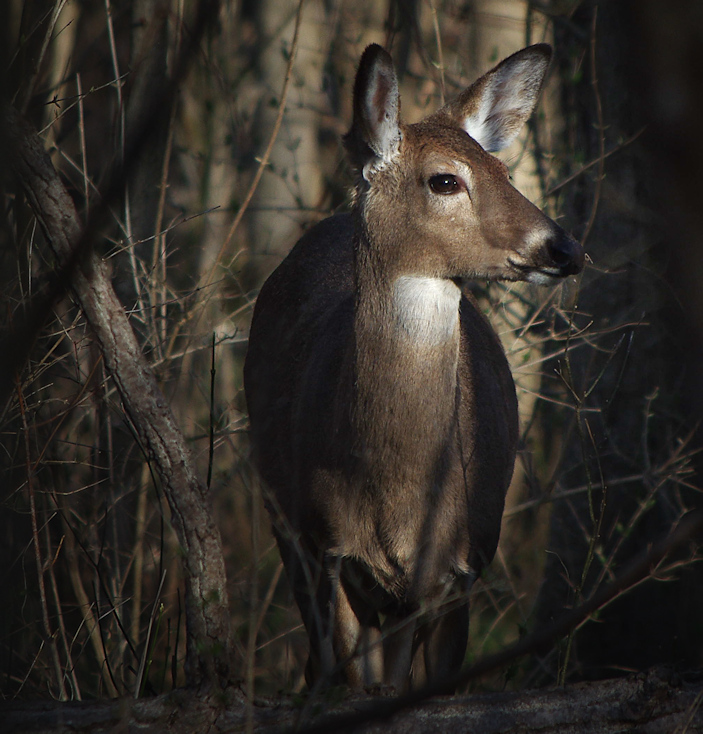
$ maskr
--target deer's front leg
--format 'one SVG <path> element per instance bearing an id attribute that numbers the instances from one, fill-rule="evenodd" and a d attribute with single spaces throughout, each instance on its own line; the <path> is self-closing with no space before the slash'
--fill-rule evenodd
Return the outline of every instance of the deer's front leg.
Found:
<path id="1" fill-rule="evenodd" d="M 357 593 L 352 583 L 344 579 L 340 573 L 340 565 L 338 562 L 331 571 L 333 575 L 332 581 L 333 591 L 332 607 L 333 611 L 333 642 L 337 663 L 343 666 L 345 680 L 352 687 L 370 687 L 380 685 L 383 681 L 383 648 L 379 618 L 377 612 L 365 602 L 361 595 Z"/>

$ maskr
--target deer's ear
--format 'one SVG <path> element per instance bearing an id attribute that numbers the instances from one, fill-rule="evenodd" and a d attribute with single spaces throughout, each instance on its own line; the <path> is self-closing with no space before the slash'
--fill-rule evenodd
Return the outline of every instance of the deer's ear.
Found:
<path id="1" fill-rule="evenodd" d="M 367 47 L 362 56 L 355 80 L 353 103 L 353 121 L 351 129 L 345 137 L 345 142 L 352 164 L 365 175 L 369 165 L 376 167 L 393 158 L 398 151 L 401 136 L 399 124 L 400 103 L 397 79 L 390 56 L 381 46 L 374 44 Z"/>
<path id="2" fill-rule="evenodd" d="M 507 58 L 480 78 L 460 95 L 440 110 L 438 114 L 451 116 L 453 122 L 461 127 L 487 151 L 492 152 L 505 148 L 514 140 L 523 125 L 533 112 L 551 59 L 552 51 L 548 44 L 537 44 L 521 50 Z"/>

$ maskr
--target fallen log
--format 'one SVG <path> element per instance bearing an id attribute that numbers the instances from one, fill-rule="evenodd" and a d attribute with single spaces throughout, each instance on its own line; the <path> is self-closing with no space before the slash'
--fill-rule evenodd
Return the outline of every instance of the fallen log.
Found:
<path id="1" fill-rule="evenodd" d="M 324 696 L 303 705 L 286 697 L 255 700 L 253 724 L 256 731 L 265 734 L 292 732 L 362 732 L 370 734 L 443 734 L 447 732 L 479 734 L 529 733 L 552 734 L 612 734 L 629 731 L 650 734 L 692 734 L 703 731 L 703 671 L 680 674 L 664 668 L 610 680 L 578 683 L 559 688 L 432 698 L 387 717 L 387 699 L 363 694 L 350 695 L 340 703 L 328 705 Z M 145 734 L 167 731 L 173 734 L 195 734 L 214 731 L 223 734 L 244 731 L 250 709 L 239 689 L 231 688 L 223 695 L 202 695 L 193 690 L 182 689 L 150 699 L 125 699 L 62 703 L 53 701 L 0 703 L 0 731 L 15 734 L 106 734 L 114 731 Z"/>

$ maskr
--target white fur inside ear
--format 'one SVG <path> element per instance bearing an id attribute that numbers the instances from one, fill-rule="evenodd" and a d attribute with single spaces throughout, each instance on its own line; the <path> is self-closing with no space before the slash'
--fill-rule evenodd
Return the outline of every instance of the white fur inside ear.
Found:
<path id="1" fill-rule="evenodd" d="M 392 66 L 386 68 L 381 61 L 373 70 L 370 76 L 369 83 L 364 95 L 363 105 L 368 135 L 367 143 L 379 159 L 387 162 L 397 153 L 400 141 L 399 114 L 399 93 L 397 80 Z"/>
<path id="2" fill-rule="evenodd" d="M 394 282 L 393 299 L 396 333 L 410 338 L 420 346 L 436 346 L 445 342 L 454 334 L 458 323 L 461 292 L 458 286 L 450 280 L 426 277 L 401 276 Z"/>
<path id="3" fill-rule="evenodd" d="M 487 151 L 494 152 L 507 147 L 517 136 L 521 128 L 534 109 L 546 68 L 546 64 L 535 64 L 533 59 L 523 59 L 509 65 L 499 67 L 487 78 L 474 113 L 465 118 L 462 125 L 466 132 Z"/>

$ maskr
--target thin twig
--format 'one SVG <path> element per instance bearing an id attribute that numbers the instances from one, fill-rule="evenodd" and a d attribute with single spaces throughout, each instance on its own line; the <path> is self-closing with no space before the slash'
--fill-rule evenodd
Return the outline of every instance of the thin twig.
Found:
<path id="1" fill-rule="evenodd" d="M 280 561 L 271 579 L 266 593 L 262 602 L 256 624 L 255 632 L 257 637 L 263 623 L 264 619 L 273 599 L 283 568 L 283 563 Z"/>
<path id="2" fill-rule="evenodd" d="M 16 377 L 16 385 L 24 438 L 26 470 L 27 474 L 27 485 L 30 507 L 30 516 L 35 560 L 37 572 L 38 587 L 42 612 L 42 620 L 46 639 L 49 644 L 49 648 L 56 678 L 56 683 L 59 693 L 60 700 L 64 701 L 68 699 L 64 683 L 63 675 L 55 637 L 51 629 L 48 611 L 48 605 L 44 580 L 44 569 L 41 554 L 37 517 L 29 437 L 29 429 L 27 421 L 24 400 L 19 379 Z"/>
<path id="3" fill-rule="evenodd" d="M 546 191 L 544 195 L 545 198 L 552 196 L 568 184 L 596 165 L 600 164 L 606 159 L 622 150 L 634 142 L 648 129 L 644 127 L 633 135 L 606 153 L 602 153 L 597 158 L 582 166 L 577 170 Z"/>
<path id="4" fill-rule="evenodd" d="M 142 694 L 145 681 L 145 672 L 147 672 L 152 644 L 152 633 L 153 623 L 160 600 L 162 590 L 166 575 L 163 571 L 160 582 L 155 596 L 146 636 L 142 655 L 140 661 L 133 694 L 135 699 L 139 698 Z"/>
<path id="5" fill-rule="evenodd" d="M 87 169 L 87 160 L 84 109 L 81 79 L 80 73 L 76 73 L 76 84 L 78 100 L 79 124 L 79 132 L 84 190 L 84 217 L 89 217 L 90 201 L 89 197 L 90 185 L 90 181 Z"/>
<path id="6" fill-rule="evenodd" d="M 52 495 L 60 513 L 65 530 L 64 542 L 67 550 L 67 561 L 70 581 L 94 652 L 99 665 L 100 674 L 109 696 L 115 698 L 120 694 L 108 672 L 105 650 L 101 637 L 97 618 L 93 611 L 93 606 L 84 587 L 78 563 L 78 554 L 75 547 L 74 536 L 74 531 L 68 522 L 65 512 L 61 511 L 58 496 Z"/>
<path id="7" fill-rule="evenodd" d="M 104 0 L 106 15 L 106 24 L 108 35 L 110 50 L 110 55 L 113 67 L 114 80 L 114 84 L 116 91 L 120 118 L 119 139 L 120 154 L 123 162 L 125 154 L 125 132 L 124 103 L 122 94 L 123 80 L 119 70 L 119 64 L 115 39 L 110 0 Z"/>
<path id="8" fill-rule="evenodd" d="M 153 269 L 155 273 L 158 262 L 160 266 L 159 278 L 160 286 L 158 304 L 160 319 L 160 337 L 157 341 L 160 354 L 163 345 L 166 341 L 167 315 L 167 253 L 165 233 L 161 232 L 166 200 L 166 194 L 168 187 L 168 178 L 173 140 L 177 107 L 173 104 L 169 123 L 162 167 L 157 216 L 154 231 Z"/>
<path id="9" fill-rule="evenodd" d="M 215 397 L 216 375 L 216 335 L 214 331 L 212 335 L 211 354 L 210 387 L 209 433 L 209 445 L 208 466 L 206 484 L 208 491 L 211 486 L 212 473 L 214 460 L 214 428 L 215 422 L 214 411 Z"/>
<path id="10" fill-rule="evenodd" d="M 56 0 L 42 44 L 39 54 L 37 56 L 28 82 L 22 85 L 24 92 L 22 99 L 18 106 L 21 113 L 25 114 L 34 91 L 48 47 L 52 39 L 55 27 L 59 17 L 67 0 Z"/>
<path id="11" fill-rule="evenodd" d="M 434 0 L 429 0 L 431 12 L 438 57 L 437 66 L 440 78 L 440 104 L 443 106 L 445 102 L 445 70 L 443 54 L 443 47 L 439 25 L 438 16 Z"/>
<path id="12" fill-rule="evenodd" d="M 148 466 L 144 462 L 138 489 L 137 503 L 135 521 L 135 538 L 133 551 L 131 557 L 133 558 L 131 618 L 131 623 L 130 627 L 132 639 L 139 641 L 142 594 L 144 579 L 144 539 L 146 526 L 148 483 Z"/>
<path id="13" fill-rule="evenodd" d="M 57 559 L 63 545 L 64 538 L 62 537 L 56 552 L 53 556 L 51 562 L 47 563 L 47 571 L 49 578 L 52 591 L 58 624 L 59 632 L 61 638 L 66 660 L 67 673 L 70 679 L 73 696 L 77 700 L 82 701 L 81 692 L 72 658 L 70 645 L 68 639 L 60 597 L 59 589 L 54 568 Z M 50 536 L 49 525 L 47 522 L 44 527 L 46 539 L 48 549 L 50 546 Z"/>
<path id="14" fill-rule="evenodd" d="M 251 563 L 251 573 L 249 589 L 249 629 L 246 654 L 246 665 L 245 674 L 247 707 L 246 728 L 247 734 L 253 734 L 255 725 L 254 712 L 255 680 L 255 663 L 256 659 L 258 627 L 257 623 L 259 615 L 258 600 L 260 535 L 260 504 L 261 500 L 258 481 L 255 476 L 251 484 L 251 542 L 252 546 Z"/>
<path id="15" fill-rule="evenodd" d="M 599 145 L 598 170 L 596 181 L 596 187 L 589 220 L 581 240 L 582 247 L 586 242 L 594 224 L 597 213 L 602 189 L 602 183 L 604 178 L 605 144 L 604 119 L 597 74 L 596 39 L 597 16 L 598 6 L 596 5 L 593 12 L 590 46 L 590 57 L 591 79 L 595 99 Z"/>

